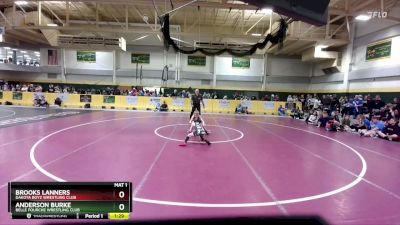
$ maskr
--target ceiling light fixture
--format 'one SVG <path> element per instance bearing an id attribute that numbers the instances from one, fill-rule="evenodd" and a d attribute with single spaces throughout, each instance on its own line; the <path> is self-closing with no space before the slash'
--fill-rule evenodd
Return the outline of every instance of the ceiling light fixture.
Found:
<path id="1" fill-rule="evenodd" d="M 265 8 L 260 11 L 260 12 L 264 14 L 270 14 L 274 11 L 273 10 L 269 8 Z"/>
<path id="2" fill-rule="evenodd" d="M 49 24 L 47 24 L 47 26 L 56 27 L 59 25 L 52 23 Z"/>
<path id="3" fill-rule="evenodd" d="M 15 4 L 18 5 L 26 5 L 29 3 L 26 1 L 15 1 Z"/>
<path id="4" fill-rule="evenodd" d="M 259 37 L 263 34 L 259 33 L 252 33 L 251 35 L 254 36 Z"/>
<path id="5" fill-rule="evenodd" d="M 150 35 L 146 35 L 142 36 L 131 41 L 133 42 L 143 39 L 149 36 Z"/>
<path id="6" fill-rule="evenodd" d="M 356 20 L 365 21 L 369 20 L 371 17 L 367 15 L 363 14 L 359 15 L 355 17 Z"/>

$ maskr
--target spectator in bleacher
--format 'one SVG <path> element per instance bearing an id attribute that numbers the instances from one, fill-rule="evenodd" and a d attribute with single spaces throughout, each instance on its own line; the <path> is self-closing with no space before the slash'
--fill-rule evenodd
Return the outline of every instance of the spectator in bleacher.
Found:
<path id="1" fill-rule="evenodd" d="M 353 113 L 353 109 L 354 107 L 352 103 L 353 101 L 351 98 L 348 102 L 346 98 L 345 97 L 345 103 L 343 104 L 343 108 L 341 112 L 343 118 L 344 115 L 352 115 Z"/>
<path id="2" fill-rule="evenodd" d="M 274 97 L 274 101 L 279 101 L 280 99 L 278 94 L 277 93 Z"/>
<path id="3" fill-rule="evenodd" d="M 359 130 L 360 136 L 373 137 L 377 136 L 377 133 L 383 131 L 383 130 L 385 126 L 384 122 L 379 119 L 381 118 L 377 116 L 373 116 L 371 121 L 370 124 L 370 129 L 363 129 Z"/>
<path id="4" fill-rule="evenodd" d="M 305 104 L 306 100 L 304 94 L 301 94 L 299 100 L 301 103 L 303 111 L 304 110 L 306 109 Z"/>
<path id="5" fill-rule="evenodd" d="M 307 123 L 313 125 L 317 125 L 319 117 L 318 119 L 318 112 L 316 111 L 310 111 L 310 115 L 306 120 Z"/>
<path id="6" fill-rule="evenodd" d="M 290 95 L 288 95 L 287 100 L 287 107 L 290 111 L 291 110 L 295 107 L 293 107 L 294 103 L 294 100 L 292 96 Z"/>
<path id="7" fill-rule="evenodd" d="M 60 107 L 61 107 L 62 103 L 62 102 L 61 98 L 57 97 L 54 102 L 54 104 Z"/>
<path id="8" fill-rule="evenodd" d="M 338 131 L 340 128 L 340 120 L 338 114 L 337 115 L 336 111 L 331 111 L 331 115 L 328 122 L 327 123 L 325 127 L 327 131 Z"/>
<path id="9" fill-rule="evenodd" d="M 54 93 L 55 92 L 54 88 L 52 84 L 49 84 L 48 90 L 46 90 L 50 93 Z"/>
<path id="10" fill-rule="evenodd" d="M 1 90 L 5 91 L 9 91 L 9 87 L 8 82 L 4 82 L 3 87 L 3 89 Z"/>
<path id="11" fill-rule="evenodd" d="M 242 114 L 249 114 L 247 108 L 248 107 L 243 106 L 240 102 L 238 106 L 235 110 L 235 113 Z"/>
<path id="12" fill-rule="evenodd" d="M 304 116 L 304 112 L 299 108 L 301 107 L 296 107 L 292 109 L 291 116 L 294 119 L 303 119 Z"/>
<path id="13" fill-rule="evenodd" d="M 160 109 L 161 112 L 167 112 L 168 110 L 168 104 L 167 106 L 166 101 L 163 101 L 163 104 L 161 104 Z"/>
<path id="14" fill-rule="evenodd" d="M 280 105 L 278 109 L 278 115 L 281 116 L 286 116 L 286 109 L 281 106 L 283 105 Z"/>
<path id="15" fill-rule="evenodd" d="M 360 115 L 357 116 L 356 120 L 350 127 L 350 131 L 354 132 L 358 132 L 361 129 L 368 129 L 370 128 L 370 124 L 368 120 L 364 117 L 366 116 L 360 114 Z"/>
<path id="16" fill-rule="evenodd" d="M 331 109 L 329 108 L 330 106 L 331 100 L 331 96 L 329 95 L 323 95 L 321 101 L 323 108 L 326 108 Z"/>
<path id="17" fill-rule="evenodd" d="M 393 99 L 393 104 L 395 109 L 400 110 L 400 99 L 396 97 Z"/>
<path id="18" fill-rule="evenodd" d="M 353 114 L 355 119 L 358 114 L 362 114 L 362 110 L 363 102 L 362 95 L 355 95 L 355 97 L 353 101 Z"/>
<path id="19" fill-rule="evenodd" d="M 339 128 L 340 131 L 350 130 L 351 122 L 350 116 L 349 115 L 345 115 L 341 121 Z"/>
<path id="20" fill-rule="evenodd" d="M 373 100 L 372 109 L 379 109 L 379 110 L 385 106 L 385 101 L 384 103 L 381 99 L 381 96 L 380 95 L 376 95 L 375 100 L 374 102 Z"/>
<path id="21" fill-rule="evenodd" d="M 318 110 L 320 107 L 321 106 L 321 102 L 318 97 L 314 97 L 313 105 L 313 109 L 316 110 Z"/>
<path id="22" fill-rule="evenodd" d="M 336 95 L 335 93 L 333 96 L 332 94 L 332 97 L 330 105 L 330 109 L 333 111 L 335 111 L 339 112 L 340 110 L 340 104 L 339 100 Z"/>
<path id="23" fill-rule="evenodd" d="M 173 94 L 172 92 L 171 97 L 177 97 L 178 95 L 177 89 L 174 89 Z"/>
<path id="24" fill-rule="evenodd" d="M 306 102 L 307 106 L 308 111 L 309 110 L 313 110 L 314 108 L 314 101 L 315 101 L 314 97 L 311 97 L 313 96 L 309 94 L 308 96 L 307 94 L 307 104 Z"/>
<path id="25" fill-rule="evenodd" d="M 325 128 L 326 126 L 326 125 L 330 119 L 327 111 L 323 111 L 322 114 L 322 115 L 319 119 L 317 125 L 319 127 Z"/>
<path id="26" fill-rule="evenodd" d="M 391 118 L 387 123 L 382 131 L 378 131 L 377 133 L 379 138 L 380 138 L 391 141 L 400 141 L 400 128 L 398 122 L 395 118 Z"/>

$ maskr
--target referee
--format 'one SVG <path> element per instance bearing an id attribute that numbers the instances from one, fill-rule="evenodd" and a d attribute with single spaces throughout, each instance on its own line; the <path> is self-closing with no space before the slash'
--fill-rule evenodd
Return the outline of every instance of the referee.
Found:
<path id="1" fill-rule="evenodd" d="M 201 115 L 200 102 L 202 103 L 203 107 L 205 107 L 205 105 L 203 101 L 203 98 L 199 91 L 199 89 L 196 89 L 194 95 L 193 94 L 191 98 L 192 102 L 192 111 L 191 109 L 190 119 L 192 118 L 193 114 L 196 109 L 198 110 L 200 115 Z"/>

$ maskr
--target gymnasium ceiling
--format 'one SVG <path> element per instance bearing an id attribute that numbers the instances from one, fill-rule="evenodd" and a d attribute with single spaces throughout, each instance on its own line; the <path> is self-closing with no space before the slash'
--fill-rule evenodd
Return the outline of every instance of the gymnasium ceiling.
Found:
<path id="1" fill-rule="evenodd" d="M 192 1 L 193 0 L 154 0 L 155 6 L 152 0 L 95 0 L 69 1 L 69 8 L 66 1 L 27 1 L 17 5 L 14 1 L 4 0 L 0 2 L 1 13 L 0 18 L 0 25 L 6 27 L 6 34 L 5 41 L 2 46 L 37 48 L 43 46 L 50 46 L 48 34 L 45 38 L 44 32 L 54 30 L 56 34 L 60 34 L 103 37 L 124 37 L 129 45 L 162 45 L 162 35 L 159 31 L 160 25 L 155 18 L 159 15 L 172 10 L 172 4 L 175 9 Z M 236 0 L 199 0 L 171 13 L 170 19 L 171 29 L 171 36 L 180 41 L 182 45 L 193 46 L 198 42 L 211 43 L 222 43 L 253 44 L 261 40 L 271 29 L 275 29 L 279 15 L 263 10 Z M 388 11 L 390 16 L 390 9 L 399 5 L 399 0 L 331 0 L 329 7 L 329 22 L 327 26 L 317 27 L 298 21 L 292 22 L 289 26 L 288 35 L 283 48 L 279 49 L 275 46 L 269 46 L 264 50 L 272 54 L 297 55 L 318 44 L 331 46 L 333 49 L 348 44 L 348 22 L 352 21 L 356 15 L 370 11 Z M 38 22 L 38 10 L 45 18 Z M 400 18 L 389 16 L 391 20 L 395 20 L 400 22 Z"/>

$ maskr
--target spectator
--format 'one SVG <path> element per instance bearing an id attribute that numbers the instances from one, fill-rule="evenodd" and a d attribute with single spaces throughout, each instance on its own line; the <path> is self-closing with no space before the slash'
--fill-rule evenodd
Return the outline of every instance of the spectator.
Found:
<path id="1" fill-rule="evenodd" d="M 305 104 L 306 100 L 304 94 L 301 94 L 300 99 L 299 99 L 302 105 L 302 108 L 303 110 L 306 109 Z"/>
<path id="2" fill-rule="evenodd" d="M 168 106 L 164 100 L 162 105 L 161 103 L 160 110 L 161 112 L 165 112 L 168 111 Z"/>
<path id="3" fill-rule="evenodd" d="M 336 111 L 332 111 L 331 114 L 331 116 L 326 126 L 326 129 L 329 131 L 337 131 L 340 126 L 340 120 L 337 114 L 336 115 Z"/>
<path id="4" fill-rule="evenodd" d="M 326 126 L 326 125 L 330 119 L 327 111 L 323 111 L 322 114 L 322 115 L 319 119 L 317 125 L 318 127 L 322 127 L 325 128 Z"/>
<path id="5" fill-rule="evenodd" d="M 281 116 L 286 116 L 286 109 L 281 106 L 283 105 L 280 105 L 278 109 L 278 115 Z"/>
<path id="6" fill-rule="evenodd" d="M 377 133 L 379 138 L 380 138 L 391 141 L 400 141 L 400 128 L 398 123 L 399 122 L 394 119 L 396 118 L 391 118 L 387 123 L 385 127 L 384 127 L 382 131 L 378 131 Z"/>
<path id="7" fill-rule="evenodd" d="M 353 112 L 354 117 L 355 119 L 358 114 L 361 114 L 361 109 L 363 105 L 363 103 L 362 96 L 360 95 L 356 95 L 353 101 L 353 107 L 354 105 Z"/>
<path id="8" fill-rule="evenodd" d="M 291 115 L 292 118 L 295 119 L 303 119 L 304 114 L 302 110 L 298 107 L 297 107 L 293 109 Z"/>
<path id="9" fill-rule="evenodd" d="M 235 113 L 240 114 L 248 114 L 247 107 L 241 105 L 243 104 L 239 103 L 238 107 L 235 109 Z"/>
<path id="10" fill-rule="evenodd" d="M 321 102 L 318 98 L 317 96 L 316 98 L 314 98 L 313 104 L 313 108 L 314 110 L 318 110 L 321 105 Z"/>
<path id="11" fill-rule="evenodd" d="M 379 110 L 385 106 L 385 101 L 384 103 L 381 99 L 381 96 L 380 95 L 376 95 L 375 100 L 376 101 L 373 101 L 371 108 L 374 109 L 379 109 Z"/>
<path id="12" fill-rule="evenodd" d="M 295 107 L 293 107 L 294 100 L 291 95 L 288 95 L 287 100 L 287 107 L 290 111 L 291 110 Z"/>
<path id="13" fill-rule="evenodd" d="M 50 93 L 54 93 L 55 92 L 54 88 L 52 84 L 49 84 L 48 91 Z"/>
<path id="14" fill-rule="evenodd" d="M 350 131 L 354 132 L 358 132 L 361 128 L 361 130 L 364 129 L 369 129 L 369 122 L 365 117 L 364 115 L 358 115 L 356 120 L 355 123 L 350 126 Z"/>
<path id="15" fill-rule="evenodd" d="M 62 103 L 62 100 L 58 97 L 57 97 L 54 102 L 54 104 L 60 107 L 61 107 Z"/>
<path id="16" fill-rule="evenodd" d="M 370 129 L 363 129 L 359 130 L 360 136 L 374 137 L 377 136 L 377 133 L 383 131 L 383 130 L 385 126 L 384 122 L 381 121 L 379 117 L 375 116 L 373 116 L 371 121 L 370 124 Z"/>
<path id="17" fill-rule="evenodd" d="M 350 130 L 351 122 L 350 116 L 349 115 L 345 115 L 343 119 L 342 118 L 341 123 L 339 127 L 339 130 L 342 131 Z"/>
<path id="18" fill-rule="evenodd" d="M 306 119 L 306 123 L 313 125 L 317 125 L 318 123 L 318 112 L 316 111 L 312 111 L 311 115 Z"/>

